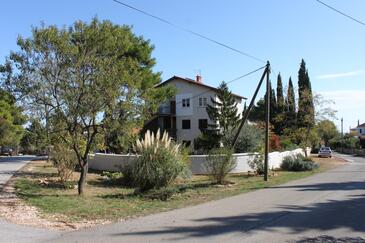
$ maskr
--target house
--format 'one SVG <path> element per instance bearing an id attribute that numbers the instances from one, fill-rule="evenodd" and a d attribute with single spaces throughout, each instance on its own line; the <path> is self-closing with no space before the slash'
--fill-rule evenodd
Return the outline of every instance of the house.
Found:
<path id="1" fill-rule="evenodd" d="M 198 75 L 195 80 L 193 79 L 185 78 L 174 76 L 158 85 L 158 87 L 169 84 L 175 86 L 177 91 L 176 95 L 168 102 L 160 106 L 157 113 L 153 119 L 144 127 L 155 132 L 158 128 L 162 131 L 167 131 L 171 137 L 180 143 L 182 143 L 187 147 L 194 148 L 194 141 L 201 133 L 201 129 L 207 128 L 209 124 L 213 124 L 206 111 L 206 107 L 208 104 L 212 105 L 211 98 L 216 99 L 217 88 L 204 84 L 200 75 Z M 235 94 L 239 114 L 242 114 L 243 108 L 244 106 L 242 101 L 247 98 Z"/>
<path id="2" fill-rule="evenodd" d="M 354 128 L 352 128 L 350 129 L 350 133 L 354 136 L 355 136 L 363 140 L 365 139 L 365 123 L 361 124 L 358 121 L 358 126 Z"/>

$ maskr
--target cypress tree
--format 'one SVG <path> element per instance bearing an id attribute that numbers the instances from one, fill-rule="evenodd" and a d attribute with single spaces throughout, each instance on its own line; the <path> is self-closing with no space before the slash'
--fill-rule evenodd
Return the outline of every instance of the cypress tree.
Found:
<path id="1" fill-rule="evenodd" d="M 314 109 L 313 98 L 309 76 L 304 60 L 302 58 L 302 60 L 298 74 L 298 85 L 299 99 L 298 106 L 297 123 L 298 127 L 313 127 L 314 125 Z"/>
<path id="2" fill-rule="evenodd" d="M 276 111 L 276 115 L 273 121 L 274 129 L 275 134 L 280 135 L 282 135 L 284 129 L 286 124 L 285 119 L 286 119 L 285 114 L 286 109 L 285 105 L 285 101 L 283 93 L 283 88 L 281 75 L 279 72 L 277 79 L 277 90 Z"/>
<path id="3" fill-rule="evenodd" d="M 289 78 L 288 91 L 287 89 L 286 107 L 287 105 L 286 112 L 286 121 L 287 127 L 294 127 L 296 124 L 296 113 L 295 94 L 294 89 L 291 77 Z"/>
<path id="4" fill-rule="evenodd" d="M 275 119 L 277 115 L 277 103 L 276 98 L 275 91 L 270 84 L 271 88 L 270 86 L 270 123 L 272 123 L 275 127 Z"/>
<path id="5" fill-rule="evenodd" d="M 284 98 L 283 91 L 282 79 L 280 74 L 279 72 L 277 79 L 277 110 L 278 114 L 283 114 L 285 111 L 285 102 Z"/>

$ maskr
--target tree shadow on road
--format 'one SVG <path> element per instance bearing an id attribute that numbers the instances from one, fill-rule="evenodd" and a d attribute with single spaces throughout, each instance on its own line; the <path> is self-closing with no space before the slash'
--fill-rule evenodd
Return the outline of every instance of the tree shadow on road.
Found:
<path id="1" fill-rule="evenodd" d="M 332 243 L 365 243 L 365 239 L 364 239 L 360 237 L 343 237 L 337 238 L 330 236 L 325 235 L 321 235 L 321 236 L 310 238 L 303 238 L 297 241 L 291 242 L 290 243 Z"/>
<path id="2" fill-rule="evenodd" d="M 360 190 L 365 190 L 365 180 L 364 182 L 358 181 L 352 181 L 354 182 L 349 182 L 329 183 L 321 183 L 309 185 L 303 185 L 283 186 L 276 186 L 268 188 L 269 189 L 289 188 L 298 189 L 298 191 L 339 191 Z"/>
<path id="3" fill-rule="evenodd" d="M 177 239 L 183 239 L 186 237 L 201 237 L 214 236 L 231 233 L 249 233 L 258 230 L 272 232 L 279 232 L 280 229 L 288 229 L 293 235 L 310 230 L 326 231 L 341 228 L 349 229 L 354 232 L 364 234 L 365 230 L 365 194 L 362 193 L 348 196 L 343 200 L 328 200 L 324 202 L 314 203 L 308 206 L 288 205 L 276 205 L 272 210 L 265 212 L 246 214 L 236 216 L 224 217 L 214 217 L 198 219 L 191 219 L 191 226 L 181 227 L 168 226 L 157 230 L 115 234 L 114 236 L 131 235 L 142 235 L 140 236 L 171 234 L 177 235 Z M 327 183 L 304 186 L 296 186 L 301 190 L 335 191 L 336 190 L 365 190 L 364 182 L 346 182 L 344 183 Z"/>

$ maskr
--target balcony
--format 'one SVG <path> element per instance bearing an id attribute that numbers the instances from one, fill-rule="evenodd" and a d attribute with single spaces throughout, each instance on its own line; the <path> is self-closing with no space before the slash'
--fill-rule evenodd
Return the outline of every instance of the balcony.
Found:
<path id="1" fill-rule="evenodd" d="M 158 110 L 158 114 L 161 115 L 172 115 L 176 114 L 176 102 L 174 101 L 169 102 L 171 103 L 166 103 L 160 106 Z"/>

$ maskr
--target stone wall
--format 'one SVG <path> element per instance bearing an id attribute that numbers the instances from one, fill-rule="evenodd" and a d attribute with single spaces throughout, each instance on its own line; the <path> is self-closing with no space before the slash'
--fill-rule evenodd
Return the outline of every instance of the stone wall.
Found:
<path id="1" fill-rule="evenodd" d="M 100 153 L 96 153 L 89 156 L 89 168 L 92 169 L 102 171 L 120 171 L 120 167 L 127 163 L 132 162 L 136 159 L 136 155 L 105 154 Z M 291 151 L 277 152 L 273 152 L 269 154 L 269 168 L 272 169 L 279 168 L 282 161 L 285 156 L 300 154 L 304 154 L 303 149 L 298 149 Z M 237 165 L 231 173 L 240 173 L 247 172 L 251 170 L 248 165 L 248 161 L 253 159 L 255 155 L 254 153 L 242 153 L 238 154 L 234 154 L 234 158 L 236 159 Z M 193 174 L 206 174 L 205 162 L 206 162 L 207 155 L 193 155 L 189 156 L 191 163 L 191 169 Z"/>

